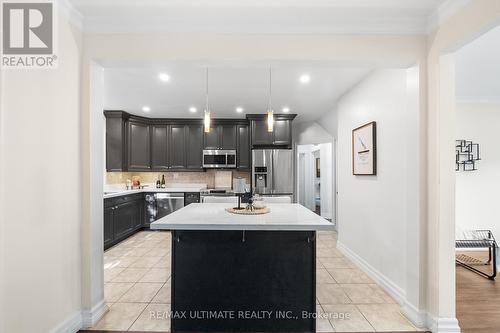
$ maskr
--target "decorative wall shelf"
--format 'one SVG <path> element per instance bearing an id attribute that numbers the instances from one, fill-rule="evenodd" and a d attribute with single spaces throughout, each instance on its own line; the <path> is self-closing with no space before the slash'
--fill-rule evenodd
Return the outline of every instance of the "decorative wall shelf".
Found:
<path id="1" fill-rule="evenodd" d="M 477 170 L 476 165 L 476 161 L 480 161 L 480 153 L 479 144 L 475 143 L 471 141 L 463 140 L 456 140 L 456 171 L 473 171 Z"/>

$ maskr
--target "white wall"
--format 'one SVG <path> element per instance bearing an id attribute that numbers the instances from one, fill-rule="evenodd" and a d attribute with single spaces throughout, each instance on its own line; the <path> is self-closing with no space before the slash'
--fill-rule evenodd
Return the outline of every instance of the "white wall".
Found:
<path id="1" fill-rule="evenodd" d="M 480 103 L 457 103 L 457 139 L 467 139 L 479 144 L 481 159 L 477 165 L 477 171 L 469 172 L 456 172 L 456 222 L 457 232 L 474 229 L 491 229 L 495 237 L 500 241 L 500 220 L 498 214 L 500 179 L 500 152 L 498 135 L 500 126 L 500 104 Z"/>
<path id="2" fill-rule="evenodd" d="M 81 32 L 70 25 L 64 16 L 58 15 L 58 68 L 53 70 L 7 70 L 2 73 L 1 100 L 1 117 L 2 177 L 0 182 L 2 194 L 1 222 L 2 226 L 2 293 L 0 300 L 7 316 L 0 322 L 0 331 L 21 333 L 42 332 L 70 332 L 79 329 L 81 303 L 80 250 L 81 194 L 79 93 L 81 48 Z"/>
<path id="3" fill-rule="evenodd" d="M 414 265 L 416 262 L 408 262 L 406 229 L 410 223 L 417 223 L 409 219 L 408 214 L 410 204 L 407 199 L 408 193 L 418 194 L 419 189 L 408 185 L 411 179 L 416 177 L 408 163 L 413 157 L 415 170 L 418 170 L 418 154 L 415 150 L 419 136 L 412 134 L 417 127 L 414 119 L 419 107 L 408 105 L 408 71 L 400 69 L 377 70 L 340 99 L 338 103 L 338 213 L 339 245 L 352 256 L 357 258 L 393 292 L 404 298 L 407 291 L 407 265 Z M 377 121 L 377 176 L 352 176 L 352 129 L 371 121 Z M 412 204 L 418 208 L 418 200 Z M 418 90 L 418 85 L 410 88 Z"/>

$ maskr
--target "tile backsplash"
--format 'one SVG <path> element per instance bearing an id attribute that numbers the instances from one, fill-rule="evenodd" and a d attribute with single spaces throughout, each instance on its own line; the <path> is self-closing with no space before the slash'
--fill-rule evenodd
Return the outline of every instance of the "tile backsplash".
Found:
<path id="1" fill-rule="evenodd" d="M 218 170 L 210 169 L 203 172 L 106 172 L 106 185 L 125 184 L 127 179 L 132 180 L 132 177 L 136 176 L 140 177 L 141 184 L 155 184 L 158 178 L 165 174 L 165 180 L 167 185 L 170 184 L 194 183 L 198 184 L 200 183 L 207 184 L 208 188 L 215 188 L 215 181 Z M 239 176 L 244 178 L 249 186 L 251 177 L 250 172 L 244 172 L 232 170 L 232 178 Z"/>

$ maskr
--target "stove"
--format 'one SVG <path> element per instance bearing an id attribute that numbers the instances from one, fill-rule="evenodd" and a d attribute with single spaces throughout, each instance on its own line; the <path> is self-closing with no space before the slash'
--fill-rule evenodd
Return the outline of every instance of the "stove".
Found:
<path id="1" fill-rule="evenodd" d="M 235 195 L 233 191 L 230 189 L 216 188 L 214 189 L 208 189 L 200 191 L 200 195 L 203 196 L 233 196 Z"/>

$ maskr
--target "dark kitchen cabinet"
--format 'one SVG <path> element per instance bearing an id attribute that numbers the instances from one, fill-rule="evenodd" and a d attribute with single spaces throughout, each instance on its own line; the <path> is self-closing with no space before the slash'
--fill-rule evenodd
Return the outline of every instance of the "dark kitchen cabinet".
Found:
<path id="1" fill-rule="evenodd" d="M 203 137 L 204 130 L 203 129 L 203 125 L 194 124 L 196 125 L 187 125 L 186 133 L 187 137 L 186 139 L 187 143 L 186 160 L 186 169 L 202 169 Z"/>
<path id="2" fill-rule="evenodd" d="M 237 125 L 237 168 L 240 170 L 250 170 L 250 142 L 249 138 L 250 134 L 248 125 Z"/>
<path id="3" fill-rule="evenodd" d="M 272 145 L 273 143 L 273 139 L 272 132 L 268 132 L 267 120 L 265 119 L 260 119 L 256 120 L 252 120 L 251 122 L 252 136 L 252 145 Z"/>
<path id="4" fill-rule="evenodd" d="M 232 150 L 236 149 L 237 144 L 236 131 L 236 125 L 232 124 L 214 124 L 210 129 L 210 133 L 204 133 L 204 149 L 221 149 Z"/>
<path id="5" fill-rule="evenodd" d="M 211 125 L 209 133 L 204 132 L 204 149 L 219 149 L 220 141 L 220 135 L 219 126 L 212 126 Z"/>
<path id="6" fill-rule="evenodd" d="M 254 119 L 250 122 L 245 119 L 214 119 L 209 133 L 204 133 L 203 119 L 153 119 L 132 115 L 122 111 L 103 111 L 106 118 L 106 171 L 182 171 L 203 170 L 203 149 L 237 150 L 237 169 L 248 170 L 250 166 L 250 150 L 253 146 L 272 146 L 276 136 L 276 145 L 291 145 L 291 131 L 284 126 L 277 125 L 277 134 L 267 132 L 267 123 L 264 118 Z"/>
<path id="7" fill-rule="evenodd" d="M 186 168 L 186 125 L 170 125 L 170 134 L 169 157 L 169 164 L 171 169 L 182 169 Z"/>
<path id="8" fill-rule="evenodd" d="M 251 147 L 256 148 L 292 148 L 292 122 L 296 115 L 294 114 L 275 114 L 274 117 L 273 131 L 268 133 L 267 114 L 253 114 L 251 115 L 247 115 L 247 119 L 250 121 L 251 127 Z"/>
<path id="9" fill-rule="evenodd" d="M 151 141 L 150 136 L 150 126 L 146 122 L 131 120 L 128 123 L 128 170 L 141 171 L 147 171 L 151 169 L 150 148 Z"/>
<path id="10" fill-rule="evenodd" d="M 126 136 L 126 122 L 128 118 L 128 114 L 120 111 L 106 111 L 105 115 L 106 117 L 106 169 L 108 172 L 119 171 L 127 171 L 127 159 Z"/>
<path id="11" fill-rule="evenodd" d="M 157 171 L 163 171 L 168 169 L 169 165 L 168 154 L 169 150 L 168 146 L 169 142 L 169 127 L 166 125 L 151 125 L 151 169 Z"/>
<path id="12" fill-rule="evenodd" d="M 237 141 L 236 126 L 234 125 L 228 124 L 226 125 L 220 125 L 221 138 L 219 139 L 221 140 L 220 145 L 221 149 L 232 150 L 236 149 L 237 145 Z"/>
<path id="13" fill-rule="evenodd" d="M 129 195 L 112 198 L 104 199 L 104 228 L 103 232 L 104 244 L 104 248 L 106 249 L 128 237 L 144 226 L 144 194 L 140 194 Z"/>
<path id="14" fill-rule="evenodd" d="M 292 142 L 291 133 L 291 120 L 283 119 L 278 119 L 274 121 L 273 130 L 273 145 L 287 146 L 291 146 Z"/>
<path id="15" fill-rule="evenodd" d="M 104 210 L 104 230 L 103 234 L 104 242 L 104 247 L 105 249 L 111 246 L 114 240 L 113 224 L 113 220 L 115 207 L 105 207 Z"/>

